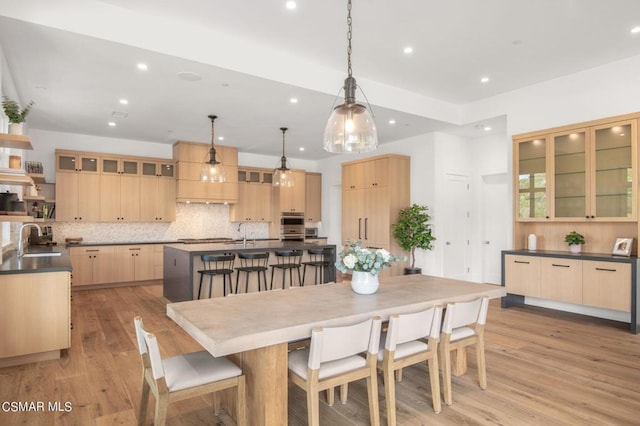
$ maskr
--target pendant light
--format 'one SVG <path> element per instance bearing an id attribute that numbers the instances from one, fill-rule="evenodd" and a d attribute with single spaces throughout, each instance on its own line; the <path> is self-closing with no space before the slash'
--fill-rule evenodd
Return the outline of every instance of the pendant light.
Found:
<path id="1" fill-rule="evenodd" d="M 348 30 L 347 34 L 348 44 L 347 52 L 348 64 L 348 76 L 344 82 L 345 102 L 333 109 L 325 128 L 324 137 L 324 149 L 329 152 L 336 153 L 362 153 L 376 150 L 378 146 L 377 131 L 372 114 L 366 106 L 356 102 L 356 92 L 357 86 L 356 81 L 352 74 L 351 54 L 352 24 L 351 12 L 352 6 L 352 1 L 348 0 L 348 13 L 347 18 Z"/>
<path id="2" fill-rule="evenodd" d="M 292 171 L 287 166 L 287 160 L 285 154 L 285 133 L 288 129 L 285 127 L 279 128 L 282 132 L 282 152 L 281 163 L 279 168 L 274 169 L 273 176 L 273 181 L 272 185 L 275 187 L 294 187 L 294 176 Z"/>
<path id="3" fill-rule="evenodd" d="M 221 183 L 226 181 L 226 175 L 224 167 L 221 162 L 216 159 L 216 152 L 214 144 L 214 122 L 217 117 L 218 116 L 212 115 L 207 116 L 211 121 L 211 147 L 208 154 L 208 158 L 204 162 L 201 168 L 201 181 L 213 183 Z"/>

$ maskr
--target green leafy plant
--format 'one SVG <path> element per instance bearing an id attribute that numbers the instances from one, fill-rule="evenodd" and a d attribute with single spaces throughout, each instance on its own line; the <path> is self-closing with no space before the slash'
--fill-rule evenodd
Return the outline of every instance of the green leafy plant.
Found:
<path id="1" fill-rule="evenodd" d="M 565 238 L 565 242 L 566 242 L 570 245 L 576 245 L 585 244 L 585 239 L 583 235 L 575 231 L 572 231 L 566 235 Z"/>
<path id="2" fill-rule="evenodd" d="M 35 102 L 31 101 L 21 110 L 17 102 L 12 100 L 5 96 L 3 96 L 2 106 L 4 110 L 5 115 L 9 118 L 9 122 L 14 124 L 18 124 L 24 122 Z"/>
<path id="3" fill-rule="evenodd" d="M 431 243 L 436 239 L 432 234 L 431 225 L 427 222 L 431 219 L 427 212 L 428 207 L 415 204 L 407 208 L 400 210 L 397 221 L 393 226 L 393 235 L 403 249 L 410 252 L 412 260 L 410 268 L 415 269 L 415 249 L 431 250 L 433 247 Z"/>
<path id="4" fill-rule="evenodd" d="M 395 262 L 405 260 L 391 255 L 387 250 L 383 249 L 363 248 L 361 241 L 347 241 L 342 251 L 338 254 L 338 261 L 334 262 L 337 269 L 344 273 L 353 271 L 368 272 L 376 276 L 382 270 L 390 266 Z"/>

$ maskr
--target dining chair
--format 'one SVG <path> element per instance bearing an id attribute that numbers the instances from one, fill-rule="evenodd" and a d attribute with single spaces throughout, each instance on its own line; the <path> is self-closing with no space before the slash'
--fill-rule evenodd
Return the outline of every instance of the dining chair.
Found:
<path id="1" fill-rule="evenodd" d="M 387 411 L 387 425 L 396 425 L 396 397 L 394 373 L 399 372 L 404 368 L 422 362 L 428 362 L 433 408 L 436 413 L 441 412 L 441 404 L 439 380 L 438 355 L 437 349 L 442 317 L 442 306 L 435 306 L 426 310 L 414 313 L 390 316 L 387 331 L 382 333 L 377 366 L 383 373 Z M 402 380 L 398 376 L 398 381 Z"/>
<path id="2" fill-rule="evenodd" d="M 484 390 L 487 386 L 487 382 L 484 343 L 484 328 L 487 316 L 489 299 L 486 295 L 471 301 L 465 302 L 448 303 L 443 321 L 440 345 L 440 355 L 442 363 L 444 400 L 447 405 L 452 405 L 452 398 L 451 379 L 452 369 L 451 352 L 456 351 L 456 364 L 460 365 L 466 362 L 466 347 L 475 346 L 480 389 Z"/>
<path id="3" fill-rule="evenodd" d="M 237 391 L 236 422 L 239 426 L 246 425 L 246 401 L 245 378 L 240 368 L 226 358 L 215 358 L 206 351 L 194 352 L 180 355 L 169 358 L 161 359 L 159 347 L 155 335 L 145 330 L 141 317 L 134 318 L 137 341 L 143 364 L 142 377 L 142 391 L 138 416 L 138 424 L 143 425 L 146 421 L 146 415 L 150 390 L 154 395 L 156 401 L 155 408 L 155 425 L 165 425 L 167 410 L 169 403 L 202 395 L 212 393 L 214 398 L 214 414 L 219 413 L 219 404 L 214 393 L 220 390 L 236 387 Z"/>
<path id="4" fill-rule="evenodd" d="M 345 390 L 348 383 L 365 378 L 367 383 L 370 423 L 375 426 L 379 425 L 378 388 L 377 384 L 376 361 L 379 345 L 381 320 L 378 316 L 363 322 L 347 326 L 315 328 L 312 332 L 310 347 L 289 353 L 288 365 L 289 369 L 289 376 L 293 383 L 306 390 L 307 396 L 308 422 L 309 426 L 319 426 L 319 392 L 332 389 L 337 386 L 341 386 Z M 340 396 L 346 398 L 346 393 Z M 366 353 L 366 357 L 361 354 Z"/>

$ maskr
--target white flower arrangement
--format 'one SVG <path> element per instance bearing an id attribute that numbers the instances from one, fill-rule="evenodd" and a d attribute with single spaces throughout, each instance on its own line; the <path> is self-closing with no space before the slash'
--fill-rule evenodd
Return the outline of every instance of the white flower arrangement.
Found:
<path id="1" fill-rule="evenodd" d="M 348 240 L 343 249 L 339 254 L 335 265 L 337 269 L 344 273 L 355 271 L 366 272 L 376 275 L 382 270 L 390 266 L 395 262 L 405 260 L 405 259 L 391 255 L 386 249 L 381 249 L 363 248 L 361 241 L 352 242 Z"/>

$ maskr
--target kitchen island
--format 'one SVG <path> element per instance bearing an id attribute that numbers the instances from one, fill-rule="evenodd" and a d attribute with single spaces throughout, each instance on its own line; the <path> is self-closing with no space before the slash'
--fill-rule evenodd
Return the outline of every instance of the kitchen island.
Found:
<path id="1" fill-rule="evenodd" d="M 65 250 L 49 249 L 32 249 L 28 254 L 35 257 L 18 257 L 15 251 L 4 254 L 0 266 L 0 323 L 2 327 L 2 338 L 0 342 L 0 368 L 15 365 L 60 358 L 60 351 L 70 347 L 70 285 L 71 263 Z"/>
<path id="2" fill-rule="evenodd" d="M 170 244 L 164 246 L 163 273 L 163 296 L 173 302 L 178 302 L 198 299 L 197 295 L 200 277 L 197 271 L 203 268 L 203 264 L 200 258 L 203 255 L 231 253 L 247 253 L 270 252 L 270 264 L 276 262 L 273 255 L 274 251 L 295 249 L 302 250 L 304 254 L 303 261 L 305 261 L 308 249 L 326 249 L 330 265 L 324 268 L 323 282 L 335 282 L 335 268 L 333 264 L 335 260 L 336 250 L 335 245 L 323 244 L 316 242 L 265 240 L 255 241 L 237 241 L 217 243 L 193 244 Z M 212 297 L 222 296 L 222 285 L 214 280 Z M 249 282 L 249 292 L 258 291 L 257 280 L 253 275 Z M 313 277 L 313 273 L 307 272 L 307 278 Z M 280 275 L 273 279 L 280 283 Z M 236 278 L 234 272 L 233 283 Z M 215 280 L 222 280 L 220 276 Z M 270 279 L 270 271 L 267 278 Z M 281 273 L 277 270 L 276 275 Z M 208 278 L 206 284 L 208 289 Z"/>

